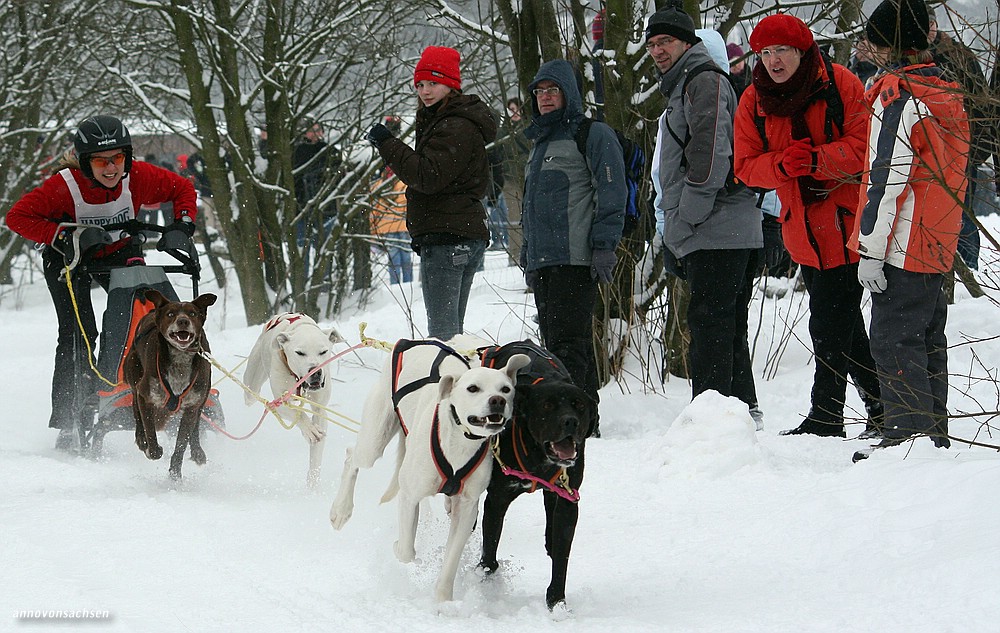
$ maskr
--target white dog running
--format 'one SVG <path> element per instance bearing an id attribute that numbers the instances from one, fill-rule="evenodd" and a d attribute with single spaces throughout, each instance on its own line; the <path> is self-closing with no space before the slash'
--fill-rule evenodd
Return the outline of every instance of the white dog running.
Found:
<path id="1" fill-rule="evenodd" d="M 365 403 L 361 428 L 354 449 L 348 449 L 340 487 L 329 516 L 333 527 L 340 530 L 352 516 L 358 469 L 371 467 L 382 455 L 390 440 L 402 431 L 395 474 L 381 502 L 386 502 L 399 493 L 399 533 L 393 550 L 400 561 L 406 563 L 415 559 L 415 537 L 419 516 L 419 504 L 422 498 L 444 492 L 450 517 L 450 530 L 435 591 L 437 601 L 452 600 L 459 559 L 477 520 L 479 500 L 490 479 L 492 460 L 487 441 L 505 427 L 512 414 L 516 371 L 530 362 L 526 355 L 514 355 L 502 370 L 478 367 L 470 369 L 467 360 L 438 340 L 399 340 Z"/>
<path id="2" fill-rule="evenodd" d="M 309 443 L 310 448 L 307 484 L 315 488 L 319 480 L 327 431 L 320 407 L 329 404 L 331 392 L 329 377 L 329 367 L 325 366 L 309 375 L 309 373 L 331 358 L 333 345 L 346 341 L 336 329 L 322 330 L 314 320 L 304 314 L 284 313 L 274 317 L 265 325 L 248 358 L 243 381 L 254 392 L 258 392 L 268 378 L 273 397 L 278 398 L 293 388 L 305 376 L 310 375 L 295 394 L 312 402 L 312 416 L 301 410 L 295 412 L 294 423 Z M 251 405 L 257 402 L 252 393 L 245 393 L 246 405 Z"/>

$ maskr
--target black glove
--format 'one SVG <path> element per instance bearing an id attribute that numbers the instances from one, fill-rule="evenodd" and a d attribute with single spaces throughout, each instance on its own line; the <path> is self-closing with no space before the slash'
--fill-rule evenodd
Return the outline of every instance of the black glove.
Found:
<path id="1" fill-rule="evenodd" d="M 617 256 L 615 250 L 609 249 L 595 249 L 592 253 L 591 278 L 600 282 L 608 283 L 612 282 L 613 270 L 617 262 Z"/>
<path id="2" fill-rule="evenodd" d="M 96 226 L 86 226 L 84 227 L 67 227 L 58 233 L 51 244 L 54 249 L 63 255 L 65 265 L 72 270 L 85 258 L 98 248 L 104 245 L 111 244 L 114 240 L 108 232 Z"/>
<path id="3" fill-rule="evenodd" d="M 365 137 L 371 144 L 377 148 L 381 145 L 381 143 L 393 137 L 392 133 L 386 126 L 381 123 L 375 123 Z"/>
<path id="4" fill-rule="evenodd" d="M 686 273 L 684 269 L 683 260 L 676 257 L 672 251 L 664 243 L 663 248 L 663 260 L 665 272 L 674 276 L 682 280 L 686 280 Z"/>
<path id="5" fill-rule="evenodd" d="M 771 271 L 776 271 L 783 259 L 785 254 L 785 250 L 782 239 L 781 226 L 775 217 L 765 213 L 762 220 L 763 244 L 764 265 Z"/>
<path id="6" fill-rule="evenodd" d="M 531 271 L 529 272 L 525 272 L 525 280 L 528 290 L 534 291 L 534 288 L 538 278 L 538 271 Z"/>
<path id="7" fill-rule="evenodd" d="M 181 231 L 188 237 L 193 237 L 196 228 L 194 222 L 189 219 L 185 220 L 178 220 L 165 227 L 164 234 L 173 231 Z"/>

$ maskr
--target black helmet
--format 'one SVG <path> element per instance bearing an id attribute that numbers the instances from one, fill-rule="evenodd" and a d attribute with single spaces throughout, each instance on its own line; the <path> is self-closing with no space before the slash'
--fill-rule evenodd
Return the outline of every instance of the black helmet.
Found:
<path id="1" fill-rule="evenodd" d="M 75 150 L 80 163 L 81 171 L 89 178 L 94 178 L 89 158 L 91 154 L 110 149 L 123 149 L 126 155 L 124 170 L 125 175 L 130 171 L 132 163 L 132 142 L 129 132 L 122 122 L 117 118 L 105 115 L 100 115 L 87 118 L 81 122 L 73 138 Z"/>

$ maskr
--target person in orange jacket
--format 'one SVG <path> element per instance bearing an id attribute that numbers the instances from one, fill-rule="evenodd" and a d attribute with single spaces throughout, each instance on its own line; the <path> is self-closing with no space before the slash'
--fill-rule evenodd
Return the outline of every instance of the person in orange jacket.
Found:
<path id="1" fill-rule="evenodd" d="M 370 222 L 372 234 L 381 240 L 381 244 L 388 257 L 390 284 L 408 283 L 412 281 L 412 260 L 409 248 L 410 237 L 406 227 L 406 185 L 392 171 L 390 167 L 385 167 L 379 178 L 374 181 L 371 187 L 372 196 Z"/>
<path id="2" fill-rule="evenodd" d="M 793 261 L 800 265 L 809 296 L 809 331 L 816 359 L 810 411 L 800 425 L 781 434 L 846 437 L 844 413 L 848 375 L 854 380 L 869 414 L 865 435 L 875 435 L 881 416 L 879 385 L 860 308 L 863 289 L 857 279 L 858 256 L 846 246 L 854 226 L 860 191 L 858 176 L 862 169 L 868 113 L 863 104 L 863 85 L 845 67 L 825 61 L 807 25 L 795 16 L 780 13 L 761 20 L 750 36 L 750 47 L 761 57 L 752 71 L 753 80 L 742 96 L 735 116 L 734 173 L 749 186 L 775 190 L 782 205 L 779 216 L 784 244 Z M 843 117 L 833 116 L 835 108 L 843 107 Z"/>
<path id="3" fill-rule="evenodd" d="M 853 461 L 868 457 L 871 450 L 896 446 L 914 435 L 929 435 L 936 447 L 949 447 L 947 405 L 948 383 L 947 302 L 943 290 L 944 276 L 951 272 L 961 230 L 970 135 L 969 122 L 963 104 L 963 91 L 957 83 L 948 81 L 927 50 L 929 16 L 924 0 L 886 0 L 873 11 L 865 30 L 881 71 L 865 96 L 872 110 L 866 145 L 868 149 L 858 223 L 848 246 L 860 254 L 859 281 L 872 294 L 871 327 L 872 350 L 878 369 L 885 412 L 884 438 L 870 449 L 856 452 Z"/>
<path id="4" fill-rule="evenodd" d="M 20 235 L 41 245 L 43 272 L 57 314 L 58 332 L 51 396 L 52 409 L 48 427 L 60 429 L 56 449 L 71 450 L 76 443 L 75 432 L 79 435 L 81 447 L 93 424 L 97 406 L 96 378 L 89 368 L 88 349 L 93 349 L 98 333 L 90 291 L 93 280 L 108 290 L 110 274 L 89 273 L 77 265 L 85 258 L 106 266 L 125 266 L 143 263 L 140 243 L 105 231 L 99 227 L 135 219 L 140 206 L 173 202 L 174 222 L 166 228 L 192 236 L 197 209 L 195 188 L 188 179 L 156 165 L 134 160 L 131 136 L 123 123 L 113 116 L 99 115 L 82 120 L 73 138 L 74 150 L 62 158 L 63 169 L 20 198 L 6 214 L 7 227 Z M 74 288 L 72 297 L 66 279 L 67 272 Z M 87 336 L 86 343 L 80 331 L 81 325 Z"/>

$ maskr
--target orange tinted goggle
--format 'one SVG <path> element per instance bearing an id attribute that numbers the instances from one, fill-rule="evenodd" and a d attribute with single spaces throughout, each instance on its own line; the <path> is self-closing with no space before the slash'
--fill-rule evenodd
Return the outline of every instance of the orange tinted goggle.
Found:
<path id="1" fill-rule="evenodd" d="M 109 157 L 95 156 L 90 156 L 90 163 L 92 167 L 100 169 L 114 165 L 120 167 L 124 165 L 126 157 L 126 154 L 121 152 Z"/>

